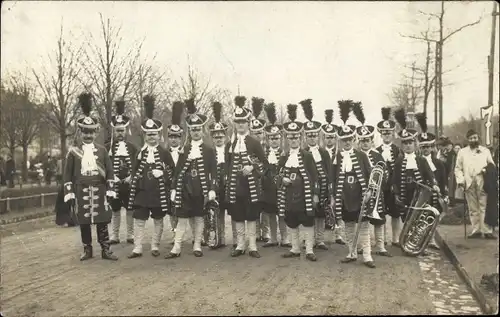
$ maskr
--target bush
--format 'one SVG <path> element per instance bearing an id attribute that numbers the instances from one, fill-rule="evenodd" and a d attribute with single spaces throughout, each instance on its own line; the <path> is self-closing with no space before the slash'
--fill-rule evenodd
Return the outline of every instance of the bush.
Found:
<path id="1" fill-rule="evenodd" d="M 11 200 L 8 203 L 9 206 L 7 206 L 7 201 L 4 200 L 0 201 L 0 214 L 4 214 L 12 211 L 16 212 L 19 211 L 23 211 L 24 209 L 37 208 L 42 207 L 42 201 L 41 194 L 52 194 L 43 197 L 43 207 L 54 206 L 56 201 L 58 188 L 57 186 L 44 186 L 42 187 L 35 187 L 19 189 L 20 188 L 10 188 L 3 190 L 0 194 L 0 199 L 21 197 L 28 196 L 36 196 L 28 198 Z"/>

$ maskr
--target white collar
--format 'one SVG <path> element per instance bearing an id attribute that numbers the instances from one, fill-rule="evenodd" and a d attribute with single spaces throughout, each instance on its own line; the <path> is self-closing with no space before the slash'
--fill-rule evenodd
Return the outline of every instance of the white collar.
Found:
<path id="1" fill-rule="evenodd" d="M 203 143 L 203 139 L 202 139 L 195 141 L 196 140 L 191 140 L 191 143 L 192 147 L 197 146 L 201 146 Z"/>
<path id="2" fill-rule="evenodd" d="M 290 149 L 290 155 L 293 154 L 298 154 L 300 150 L 300 148 L 296 148 L 294 149 Z"/>
<path id="3" fill-rule="evenodd" d="M 170 150 L 173 152 L 179 152 L 180 150 L 180 146 L 176 146 L 178 147 L 170 147 Z"/>

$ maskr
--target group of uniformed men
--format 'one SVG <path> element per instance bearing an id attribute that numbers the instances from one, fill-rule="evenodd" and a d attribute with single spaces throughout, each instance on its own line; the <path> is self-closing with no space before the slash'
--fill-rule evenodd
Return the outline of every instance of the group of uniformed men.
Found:
<path id="1" fill-rule="evenodd" d="M 171 124 L 167 127 L 169 147 L 162 147 L 163 123 L 153 117 L 155 99 L 150 96 L 144 97 L 145 119 L 141 124 L 145 143 L 140 150 L 126 140 L 131 119 L 125 115 L 125 102 L 116 101 L 116 113 L 112 118 L 113 138 L 104 148 L 94 143 L 99 121 L 91 115 L 91 94 L 85 93 L 78 97 L 84 116 L 77 121 L 82 139 L 68 152 L 64 175 L 64 201 L 74 208 L 83 244 L 82 261 L 93 257 L 91 224 L 96 224 L 98 241 L 101 246 L 103 259 L 117 260 L 109 245 L 120 243 L 119 234 L 122 208 L 126 209 L 126 241 L 134 246 L 129 258 L 142 257 L 146 221 L 151 217 L 154 222 L 150 253 L 156 257 L 160 255 L 159 247 L 164 227 L 164 218 L 168 213 L 174 233 L 173 247 L 164 257 L 170 259 L 181 256 L 183 236 L 190 226 L 193 236 L 193 255 L 203 257 L 202 246 L 207 244 L 208 235 L 205 226 L 206 204 L 215 201 L 219 203 L 220 220 L 217 226 L 221 238 L 214 248 L 225 247 L 225 212 L 231 216 L 233 242 L 232 257 L 242 256 L 247 249 L 250 257 L 260 258 L 256 242 L 265 240 L 263 247 L 280 246 L 290 248 L 283 258 L 300 257 L 301 248 L 305 248 L 305 259 L 317 261 L 314 249 L 328 250 L 324 236 L 325 228 L 335 229 L 335 243 L 348 245 L 349 252 L 343 263 L 356 261 L 358 254 L 362 254 L 364 264 L 373 269 L 375 265 L 371 255 L 370 222 L 374 228 L 376 254 L 391 257 L 385 246 L 389 240 L 386 227 L 392 226 L 392 244 L 398 247 L 401 228 L 400 218 L 404 219 L 415 189 L 413 180 L 424 182 L 447 197 L 443 164 L 430 153 L 436 137 L 428 132 L 424 115 L 419 117 L 421 132 L 407 127 L 406 114 L 400 109 L 394 113 L 395 122 L 391 118 L 390 108 L 382 108 L 382 119 L 376 127 L 366 124 L 361 103 L 346 99 L 338 102 L 342 126 L 333 125 L 333 108 L 325 111 L 326 124 L 314 120 L 311 98 L 300 102 L 306 121 L 297 121 L 297 104 L 287 105 L 288 118 L 282 125 L 278 123 L 275 104 L 264 104 L 264 99 L 253 97 L 249 108 L 244 96 L 236 96 L 232 133 L 228 135 L 229 126 L 221 120 L 223 107 L 218 101 L 212 104 L 213 123 L 208 124 L 208 115 L 199 113 L 193 99 L 173 102 Z M 378 218 L 369 218 L 376 198 L 367 188 L 371 170 L 380 161 L 386 162 L 385 176 L 379 199 Z M 396 120 L 400 126 L 401 149 L 394 144 Z M 381 134 L 383 144 L 376 149 L 373 144 L 375 129 Z M 352 112 L 360 123 L 357 127 L 346 123 Z M 207 144 L 204 133 L 207 125 L 213 146 Z M 353 247 L 353 238 L 359 224 L 359 243 Z M 367 214 L 357 224 L 360 211 Z M 268 122 L 260 117 L 264 109 Z M 111 238 L 107 225 L 112 222 Z M 361 211 L 362 205 L 367 206 L 366 211 Z M 305 241 L 299 241 L 302 232 Z M 416 145 L 421 148 L 416 155 Z M 431 204 L 438 207 L 434 199 Z"/>

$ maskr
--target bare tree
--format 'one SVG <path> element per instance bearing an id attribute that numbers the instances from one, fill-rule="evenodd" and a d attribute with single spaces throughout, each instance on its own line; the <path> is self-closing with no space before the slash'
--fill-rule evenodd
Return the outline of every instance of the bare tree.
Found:
<path id="1" fill-rule="evenodd" d="M 40 118 L 39 108 L 35 101 L 35 86 L 31 83 L 26 74 L 20 72 L 10 75 L 6 83 L 11 94 L 11 99 L 7 101 L 10 105 L 9 113 L 10 119 L 15 124 L 14 128 L 10 127 L 11 122 L 6 125 L 11 129 L 15 131 L 15 145 L 21 147 L 23 151 L 22 168 L 22 172 L 23 180 L 26 181 L 27 175 L 28 148 L 36 137 L 41 123 Z"/>
<path id="2" fill-rule="evenodd" d="M 220 88 L 220 87 L 212 82 L 210 77 L 203 77 L 195 67 L 188 63 L 187 75 L 181 76 L 180 80 L 175 83 L 173 88 L 175 98 L 181 100 L 193 98 L 200 112 L 208 115 L 211 111 L 211 105 L 213 101 L 218 101 L 222 103 L 224 107 L 224 116 L 230 114 L 233 108 L 231 96 L 228 90 Z"/>
<path id="3" fill-rule="evenodd" d="M 16 96 L 11 90 L 6 88 L 2 82 L 0 92 L 1 90 L 1 99 L 2 111 L 0 111 L 0 120 L 1 144 L 9 149 L 10 154 L 14 157 L 15 148 L 17 147 L 17 143 L 19 130 L 19 124 L 16 119 L 17 119 L 15 111 L 16 107 Z"/>
<path id="4" fill-rule="evenodd" d="M 64 35 L 62 23 L 55 51 L 48 55 L 47 61 L 41 64 L 48 64 L 49 68 L 44 67 L 41 71 L 32 70 L 38 85 L 44 97 L 44 106 L 45 111 L 42 111 L 43 119 L 58 133 L 60 141 L 61 153 L 63 159 L 66 155 L 67 149 L 67 138 L 73 134 L 71 127 L 77 115 L 77 111 L 75 111 L 75 98 L 81 88 L 78 78 L 83 71 L 78 62 L 82 55 L 82 49 L 74 47 L 73 43 L 66 38 L 72 38 L 72 34 L 66 37 Z"/>
<path id="5" fill-rule="evenodd" d="M 480 23 L 482 18 L 481 16 L 475 21 L 468 23 L 454 29 L 449 30 L 445 30 L 445 18 L 446 10 L 444 1 L 442 0 L 441 3 L 439 12 L 425 12 L 420 9 L 418 13 L 437 23 L 437 31 L 431 33 L 437 33 L 437 38 L 429 36 L 429 30 L 422 32 L 418 35 L 401 35 L 408 38 L 426 42 L 430 47 L 430 43 L 436 43 L 436 48 L 438 52 L 436 61 L 436 78 L 434 83 L 436 86 L 436 92 L 439 111 L 439 119 L 438 123 L 439 127 L 439 131 L 442 135 L 443 129 L 443 95 L 442 91 L 443 85 L 442 79 L 443 71 L 443 52 L 444 44 L 452 38 L 453 36 L 467 28 L 471 27 Z"/>
<path id="6" fill-rule="evenodd" d="M 118 99 L 124 99 L 128 94 L 133 82 L 139 68 L 139 62 L 141 55 L 143 40 L 134 43 L 126 50 L 123 49 L 122 41 L 121 26 L 113 26 L 109 18 L 105 18 L 100 14 L 101 31 L 99 39 L 95 39 L 91 33 L 87 33 L 87 39 L 84 52 L 84 57 L 81 61 L 85 76 L 81 78 L 83 84 L 87 90 L 92 92 L 95 99 L 95 104 L 102 121 L 104 121 L 108 137 L 110 132 L 108 124 L 112 118 L 113 100 Z"/>

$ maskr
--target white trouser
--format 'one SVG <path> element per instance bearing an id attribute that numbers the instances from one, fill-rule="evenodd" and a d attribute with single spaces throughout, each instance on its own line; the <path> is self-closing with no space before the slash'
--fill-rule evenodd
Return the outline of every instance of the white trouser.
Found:
<path id="1" fill-rule="evenodd" d="M 315 243 L 319 245 L 322 244 L 326 244 L 324 243 L 325 223 L 325 218 L 314 218 L 314 228 L 313 226 L 314 234 L 314 239 Z"/>
<path id="2" fill-rule="evenodd" d="M 334 230 L 335 240 L 344 240 L 345 234 L 345 224 L 344 220 L 340 219 L 337 224 L 337 228 Z"/>
<path id="3" fill-rule="evenodd" d="M 375 250 L 378 252 L 387 252 L 385 248 L 385 243 L 384 237 L 385 239 L 384 230 L 385 225 L 374 225 L 375 241 Z"/>
<path id="4" fill-rule="evenodd" d="M 277 243 L 278 241 L 278 225 L 277 216 L 276 214 L 272 214 L 262 213 L 265 214 L 268 219 L 269 229 L 270 235 L 270 239 L 269 243 Z"/>
<path id="5" fill-rule="evenodd" d="M 270 239 L 270 216 L 268 213 L 262 212 L 260 218 L 261 216 L 260 226 L 260 230 L 263 238 L 268 239 Z"/>
<path id="6" fill-rule="evenodd" d="M 287 231 L 289 234 L 292 246 L 290 252 L 297 254 L 301 253 L 300 252 L 300 246 L 299 233 L 299 229 L 297 228 L 293 229 L 289 227 L 287 227 Z"/>
<path id="7" fill-rule="evenodd" d="M 178 218 L 175 216 L 169 215 L 169 219 L 170 225 L 172 231 L 176 231 L 175 230 L 177 223 Z"/>
<path id="8" fill-rule="evenodd" d="M 134 224 L 135 222 L 135 228 L 134 232 L 135 232 L 134 246 L 133 253 L 140 254 L 142 254 L 143 249 L 142 244 L 144 238 L 146 221 L 145 220 L 135 219 Z"/>
<path id="9" fill-rule="evenodd" d="M 371 245 L 370 238 L 369 225 L 370 225 L 368 221 L 363 221 L 360 225 L 360 230 L 358 239 L 359 244 L 363 251 L 363 258 L 364 262 L 373 261 L 371 254 Z M 345 223 L 346 238 L 346 242 L 348 246 L 349 254 L 348 252 L 347 258 L 357 258 L 357 249 L 358 245 L 354 246 L 354 251 L 352 246 L 357 225 L 354 221 Z"/>
<path id="10" fill-rule="evenodd" d="M 399 218 L 391 218 L 392 237 L 392 243 L 400 243 L 399 238 L 402 228 L 402 222 L 401 218 L 397 217 Z"/>
<path id="11" fill-rule="evenodd" d="M 123 208 L 118 211 L 114 212 L 113 210 L 112 214 L 112 218 L 111 225 L 112 227 L 110 240 L 114 240 L 119 241 L 119 233 L 121 222 L 121 216 L 122 210 L 125 208 Z M 133 239 L 134 237 L 134 220 L 132 216 L 133 214 L 133 210 L 125 210 L 126 214 L 126 231 L 127 231 L 126 235 L 127 239 Z"/>
<path id="12" fill-rule="evenodd" d="M 154 251 L 154 250 L 158 251 L 164 227 L 164 218 L 160 219 L 153 219 L 154 221 L 154 231 L 152 235 L 151 250 Z"/>
<path id="13" fill-rule="evenodd" d="M 482 175 L 479 175 L 474 178 L 472 183 L 465 191 L 465 197 L 467 202 L 467 206 L 469 210 L 469 214 L 472 228 L 472 233 L 481 233 L 485 234 L 492 233 L 492 228 L 485 223 L 485 219 L 487 200 L 487 196 L 484 190 L 484 180 Z"/>
<path id="14" fill-rule="evenodd" d="M 301 225 L 299 227 L 300 229 L 298 230 L 304 232 L 305 237 L 305 244 L 306 254 L 312 254 L 314 253 L 313 250 L 315 238 L 314 236 L 315 234 L 314 230 L 314 226 L 310 227 L 305 227 Z"/>
<path id="15" fill-rule="evenodd" d="M 286 217 L 282 216 L 278 216 L 278 224 L 280 232 L 281 244 L 288 244 L 290 243 L 288 235 L 288 228 L 286 224 L 284 218 Z"/>
<path id="16" fill-rule="evenodd" d="M 244 252 L 246 244 L 246 240 L 245 231 L 247 232 L 248 238 L 248 247 L 249 251 L 257 251 L 256 236 L 256 221 L 246 221 L 246 231 L 245 228 L 245 222 L 236 222 L 237 241 L 237 245 L 236 249 Z"/>
<path id="17" fill-rule="evenodd" d="M 201 251 L 201 244 L 203 235 L 204 227 L 204 218 L 202 217 L 191 217 L 193 218 L 194 226 L 193 232 L 194 240 L 193 251 Z"/>
<path id="18" fill-rule="evenodd" d="M 182 245 L 183 238 L 188 226 L 188 218 L 178 218 L 176 227 L 175 228 L 174 240 L 174 244 L 170 252 L 176 254 L 177 254 L 181 253 Z"/>

